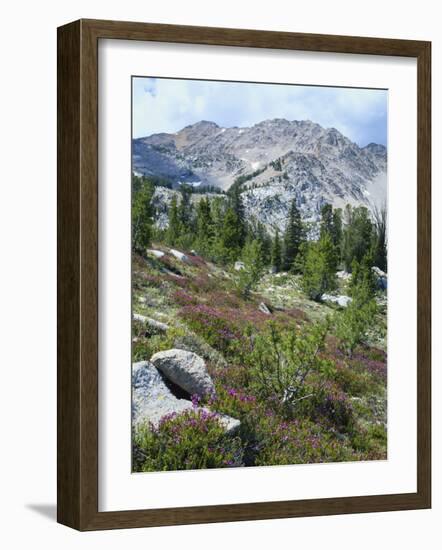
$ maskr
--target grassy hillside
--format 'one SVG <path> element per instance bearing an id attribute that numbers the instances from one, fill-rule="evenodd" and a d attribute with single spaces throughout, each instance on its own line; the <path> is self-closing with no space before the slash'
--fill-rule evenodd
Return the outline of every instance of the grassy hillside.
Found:
<path id="1" fill-rule="evenodd" d="M 186 252 L 187 262 L 175 258 L 166 248 L 154 244 L 153 248 L 164 251 L 163 257 L 133 255 L 133 311 L 166 324 L 169 330 L 160 331 L 134 320 L 132 351 L 133 361 L 149 360 L 154 353 L 172 348 L 192 351 L 203 357 L 215 384 L 216 392 L 198 403 L 241 420 L 241 427 L 236 437 L 228 439 L 217 434 L 215 420 L 200 418 L 190 423 L 188 415 L 169 419 L 156 431 L 148 427 L 135 434 L 134 466 L 138 470 L 199 468 L 192 456 L 205 452 L 204 467 L 271 465 L 321 462 L 387 459 L 386 410 L 387 380 L 385 296 L 377 295 L 378 307 L 374 321 L 350 352 L 343 343 L 342 321 L 345 310 L 336 305 L 309 300 L 301 289 L 299 276 L 287 273 L 265 274 L 247 299 L 238 289 L 239 273 Z M 347 294 L 347 281 L 338 278 L 338 293 Z"/>

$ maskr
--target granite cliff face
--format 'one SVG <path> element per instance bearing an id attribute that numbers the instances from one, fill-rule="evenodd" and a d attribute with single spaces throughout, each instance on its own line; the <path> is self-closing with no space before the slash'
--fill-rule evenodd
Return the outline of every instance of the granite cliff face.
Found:
<path id="1" fill-rule="evenodd" d="M 249 128 L 222 128 L 213 122 L 201 121 L 185 128 L 174 134 L 157 134 L 133 140 L 133 172 L 139 174 L 162 177 L 173 183 L 175 190 L 183 183 L 194 185 L 212 185 L 226 191 L 240 177 L 242 195 L 248 217 L 253 215 L 268 226 L 283 229 L 290 202 L 295 198 L 305 221 L 317 221 L 322 205 L 329 202 L 336 207 L 343 207 L 348 203 L 353 205 L 380 206 L 386 201 L 387 183 L 387 149 L 382 145 L 373 143 L 361 148 L 334 128 L 324 128 L 310 121 L 290 121 L 283 119 L 264 120 Z M 162 203 L 166 210 L 174 191 L 157 188 L 156 201 L 160 209 Z"/>

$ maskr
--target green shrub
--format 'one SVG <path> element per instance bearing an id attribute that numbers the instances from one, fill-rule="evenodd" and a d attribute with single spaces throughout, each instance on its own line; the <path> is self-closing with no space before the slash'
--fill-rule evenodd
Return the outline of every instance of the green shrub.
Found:
<path id="1" fill-rule="evenodd" d="M 261 431 L 254 465 L 267 465 L 304 464 L 310 463 L 337 462 L 361 459 L 360 455 L 354 451 L 345 439 L 338 439 L 325 427 L 306 419 L 295 420 L 288 422 L 281 422 L 269 416 L 260 426 Z"/>
<path id="2" fill-rule="evenodd" d="M 244 298 L 249 299 L 251 291 L 255 289 L 264 272 L 264 265 L 262 255 L 262 250 L 261 243 L 256 239 L 254 240 L 248 240 L 245 245 L 242 254 L 242 259 L 244 264 L 244 268 L 238 271 L 235 275 L 235 280 L 237 287 Z"/>
<path id="3" fill-rule="evenodd" d="M 240 439 L 226 434 L 216 415 L 202 409 L 195 409 L 176 415 L 170 415 L 162 419 L 157 429 L 146 425 L 137 429 L 134 436 L 134 471 L 159 471 L 205 469 L 210 468 L 233 467 L 242 465 L 242 448 Z"/>
<path id="4" fill-rule="evenodd" d="M 302 273 L 301 285 L 304 292 L 310 299 L 318 301 L 324 292 L 333 290 L 337 287 L 336 274 L 336 250 L 329 235 L 326 234 L 321 237 L 319 241 L 310 243 L 304 253 L 303 267 L 301 267 Z"/>
<path id="5" fill-rule="evenodd" d="M 370 292 L 366 285 L 363 284 L 352 289 L 352 301 L 343 312 L 338 314 L 335 318 L 335 331 L 341 348 L 351 357 L 357 345 L 363 343 L 368 330 L 373 323 L 377 310 L 376 301 L 370 297 Z"/>
<path id="6" fill-rule="evenodd" d="M 251 386 L 259 397 L 274 403 L 277 408 L 281 408 L 285 415 L 291 415 L 298 404 L 303 400 L 310 397 L 308 393 L 307 377 L 314 372 L 320 373 L 327 378 L 333 366 L 331 362 L 322 358 L 320 354 L 324 347 L 328 327 L 327 323 L 306 326 L 299 328 L 295 323 L 291 326 L 281 327 L 272 321 L 266 329 L 254 336 L 252 350 L 249 354 L 247 360 L 251 370 Z"/>

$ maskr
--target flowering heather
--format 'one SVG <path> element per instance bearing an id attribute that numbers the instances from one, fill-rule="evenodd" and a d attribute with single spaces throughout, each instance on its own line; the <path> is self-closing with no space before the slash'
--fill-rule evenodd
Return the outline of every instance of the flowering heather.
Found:
<path id="1" fill-rule="evenodd" d="M 238 321 L 232 313 L 232 311 L 225 311 L 214 308 L 204 304 L 192 305 L 182 307 L 179 314 L 184 318 L 191 329 L 202 336 L 206 341 L 210 345 L 222 352 L 226 352 L 232 343 L 241 338 L 242 335 Z"/>
<path id="2" fill-rule="evenodd" d="M 138 462 L 135 466 L 138 471 L 182 470 L 208 468 L 233 467 L 242 465 L 242 447 L 240 439 L 226 434 L 216 414 L 203 409 L 185 411 L 180 414 L 171 414 L 163 417 L 158 426 L 145 426 L 139 429 L 135 435 L 135 445 L 134 456 Z"/>

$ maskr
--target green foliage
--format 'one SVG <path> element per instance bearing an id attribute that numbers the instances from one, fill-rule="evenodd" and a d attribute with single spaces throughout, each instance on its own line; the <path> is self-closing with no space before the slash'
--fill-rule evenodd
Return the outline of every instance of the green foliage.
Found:
<path id="1" fill-rule="evenodd" d="M 290 208 L 288 221 L 284 237 L 283 262 L 283 269 L 288 271 L 293 267 L 293 263 L 298 255 L 301 244 L 304 239 L 303 228 L 300 213 L 296 204 L 296 200 L 293 200 Z"/>
<path id="2" fill-rule="evenodd" d="M 350 296 L 361 294 L 361 288 L 365 294 L 370 298 L 374 297 L 376 290 L 376 278 L 371 267 L 372 264 L 371 255 L 366 254 L 359 263 L 355 258 L 352 263 L 352 276 L 349 285 Z"/>
<path id="3" fill-rule="evenodd" d="M 238 192 L 243 184 L 252 179 L 256 177 L 262 173 L 267 169 L 267 165 L 265 165 L 265 166 L 250 173 L 241 175 L 242 176 L 237 177 L 232 185 L 229 190 L 228 193 L 230 195 Z"/>
<path id="4" fill-rule="evenodd" d="M 229 192 L 229 201 L 231 210 L 234 212 L 236 220 L 236 242 L 233 244 L 237 244 L 239 248 L 243 247 L 245 242 L 247 231 L 245 217 L 245 211 L 244 206 L 241 195 L 239 186 L 235 186 L 231 192 Z"/>
<path id="5" fill-rule="evenodd" d="M 177 243 L 180 236 L 181 230 L 180 218 L 178 210 L 178 204 L 176 194 L 172 198 L 171 204 L 169 208 L 169 222 L 166 237 L 167 241 L 170 245 L 174 245 Z"/>
<path id="6" fill-rule="evenodd" d="M 337 314 L 335 321 L 335 331 L 341 348 L 351 357 L 357 345 L 363 343 L 368 330 L 372 325 L 377 312 L 377 305 L 375 300 L 372 296 L 372 292 L 364 278 L 360 283 L 352 288 L 352 300 L 343 312 Z"/>
<path id="7" fill-rule="evenodd" d="M 227 210 L 222 221 L 222 226 L 215 244 L 214 256 L 222 263 L 231 263 L 238 259 L 241 249 L 241 244 L 243 237 L 243 230 L 239 224 L 237 216 L 233 208 L 230 205 Z"/>
<path id="8" fill-rule="evenodd" d="M 216 415 L 201 409 L 187 411 L 179 415 L 171 415 L 163 418 L 157 429 L 147 425 L 139 427 L 134 433 L 134 471 L 155 471 L 186 470 L 242 466 L 242 449 L 240 439 L 226 434 Z"/>
<path id="9" fill-rule="evenodd" d="M 146 247 L 150 245 L 152 226 L 152 205 L 153 187 L 149 182 L 144 182 L 133 195 L 132 204 L 132 250 L 138 254 L 145 255 Z"/>
<path id="10" fill-rule="evenodd" d="M 270 162 L 270 164 L 274 169 L 276 171 L 281 172 L 282 170 L 282 162 L 283 162 L 281 158 L 279 158 L 275 160 Z"/>
<path id="11" fill-rule="evenodd" d="M 253 348 L 247 361 L 250 366 L 252 379 L 251 386 L 259 397 L 266 400 L 273 400 L 277 408 L 282 410 L 285 415 L 291 416 L 301 401 L 310 397 L 306 378 L 313 372 L 325 374 L 333 367 L 330 362 L 321 358 L 320 351 L 324 349 L 325 339 L 328 328 L 328 323 L 299 328 L 295 325 L 282 328 L 271 322 L 268 329 L 254 336 L 253 343 Z"/>
<path id="12" fill-rule="evenodd" d="M 351 271 L 353 259 L 356 259 L 359 263 L 367 253 L 370 252 L 373 244 L 374 229 L 367 208 L 363 207 L 359 207 L 353 208 L 347 204 L 344 215 L 344 219 L 345 225 L 343 230 L 342 253 L 344 264 L 347 271 Z"/>
<path id="13" fill-rule="evenodd" d="M 214 234 L 214 225 L 210 202 L 208 198 L 202 198 L 197 205 L 196 228 L 196 247 L 201 254 L 209 255 L 213 244 Z"/>
<path id="14" fill-rule="evenodd" d="M 264 264 L 261 243 L 256 239 L 252 240 L 248 240 L 245 245 L 241 257 L 245 267 L 236 273 L 236 284 L 242 295 L 245 299 L 248 299 L 252 290 L 254 290 L 256 286 L 263 274 L 264 270 Z"/>
<path id="15" fill-rule="evenodd" d="M 386 207 L 384 206 L 380 209 L 375 209 L 374 213 L 375 223 L 375 239 L 373 257 L 373 264 L 385 272 L 387 271 L 387 214 Z"/>
<path id="16" fill-rule="evenodd" d="M 325 204 L 321 210 L 320 233 L 320 237 L 327 235 L 329 236 L 335 248 L 335 250 L 337 261 L 339 261 L 341 254 L 342 228 L 342 213 L 341 209 L 336 209 L 334 210 L 330 204 Z"/>
<path id="17" fill-rule="evenodd" d="M 316 242 L 311 242 L 305 250 L 301 284 L 303 290 L 310 299 L 318 301 L 324 292 L 336 289 L 336 266 L 337 262 L 336 255 L 336 250 L 330 237 L 329 234 L 325 234 Z"/>
<path id="18" fill-rule="evenodd" d="M 280 238 L 278 229 L 276 229 L 275 236 L 272 244 L 271 259 L 271 265 L 275 273 L 279 273 L 281 271 L 282 263 L 282 251 Z"/>

